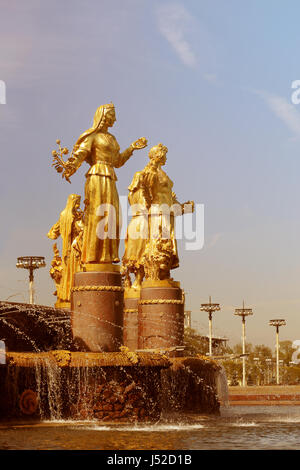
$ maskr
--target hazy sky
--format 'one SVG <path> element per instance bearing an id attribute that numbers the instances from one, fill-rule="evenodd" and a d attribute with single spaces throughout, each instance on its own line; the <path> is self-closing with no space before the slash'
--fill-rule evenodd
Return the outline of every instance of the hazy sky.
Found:
<path id="1" fill-rule="evenodd" d="M 267 325 L 270 318 L 285 318 L 288 324 L 279 331 L 281 339 L 300 339 L 300 224 L 299 217 L 300 185 L 300 106 L 292 103 L 292 81 L 299 79 L 300 5 L 298 1 L 224 0 L 157 1 L 153 0 L 25 0 L 0 0 L 0 78 L 7 86 L 6 104 L 0 104 L 1 201 L 0 264 L 0 296 L 1 300 L 27 301 L 27 273 L 14 267 L 17 256 L 33 254 L 46 256 L 47 268 L 37 272 L 37 303 L 53 305 L 54 285 L 48 273 L 52 255 L 52 243 L 46 236 L 49 229 L 55 223 L 71 192 L 83 195 L 86 164 L 72 178 L 72 186 L 62 180 L 51 166 L 51 152 L 58 137 L 70 149 L 80 134 L 91 125 L 95 110 L 99 105 L 113 101 L 117 112 L 117 121 L 112 131 L 123 150 L 139 136 L 147 136 L 150 146 L 161 142 L 169 148 L 166 171 L 174 182 L 174 189 L 180 201 L 192 200 L 205 205 L 205 242 L 203 250 L 186 252 L 179 242 L 181 266 L 172 273 L 185 290 L 187 297 L 186 309 L 192 309 L 194 323 L 204 334 L 208 330 L 206 313 L 199 313 L 199 306 L 211 295 L 223 308 L 214 318 L 214 334 L 228 337 L 232 345 L 241 339 L 241 320 L 232 314 L 243 302 L 253 308 L 254 314 L 247 322 L 247 341 L 257 344 L 265 343 L 273 347 L 275 343 L 275 331 Z M 134 172 L 143 168 L 147 162 L 148 148 L 136 153 L 125 166 L 117 170 L 119 195 L 126 195 Z"/>

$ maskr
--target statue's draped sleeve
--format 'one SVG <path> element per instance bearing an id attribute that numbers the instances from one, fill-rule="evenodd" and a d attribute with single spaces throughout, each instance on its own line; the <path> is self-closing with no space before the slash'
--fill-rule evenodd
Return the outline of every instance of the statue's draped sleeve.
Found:
<path id="1" fill-rule="evenodd" d="M 114 159 L 113 166 L 117 168 L 122 167 L 132 155 L 133 153 L 133 148 L 129 147 L 124 151 L 123 152 L 118 154 L 117 156 L 118 157 Z"/>
<path id="2" fill-rule="evenodd" d="M 58 238 L 60 235 L 60 223 L 58 220 L 58 222 L 54 224 L 50 230 L 47 235 L 48 237 L 49 238 L 53 240 Z"/>
<path id="3" fill-rule="evenodd" d="M 81 165 L 86 160 L 89 164 L 89 157 L 91 153 L 92 150 L 93 136 L 91 135 L 86 136 L 84 139 L 77 148 L 74 149 L 72 156 L 73 157 L 72 166 L 75 170 L 76 171 Z"/>
<path id="4" fill-rule="evenodd" d="M 90 134 L 83 139 L 80 144 L 75 146 L 73 150 L 71 165 L 75 171 L 79 168 L 84 161 L 85 161 L 92 166 L 96 164 L 110 164 L 116 168 L 122 167 L 133 154 L 133 148 L 129 147 L 124 151 L 120 153 L 120 148 L 114 136 L 109 134 L 111 141 L 114 145 L 107 146 L 107 141 L 105 137 L 107 134 L 103 134 L 103 138 L 94 141 L 95 134 Z M 88 174 L 98 174 L 96 170 Z M 108 154 L 110 154 L 110 158 L 108 158 Z"/>
<path id="5" fill-rule="evenodd" d="M 141 172 L 136 172 L 131 183 L 128 188 L 129 192 L 132 192 L 140 188 L 141 186 Z"/>
<path id="6" fill-rule="evenodd" d="M 129 192 L 128 196 L 128 200 L 130 204 L 131 205 L 135 204 L 139 204 L 144 207 L 147 207 L 149 203 L 149 199 L 150 197 L 148 193 L 147 188 L 145 188 L 144 181 L 144 177 L 143 172 L 136 172 L 130 185 L 128 188 Z"/>

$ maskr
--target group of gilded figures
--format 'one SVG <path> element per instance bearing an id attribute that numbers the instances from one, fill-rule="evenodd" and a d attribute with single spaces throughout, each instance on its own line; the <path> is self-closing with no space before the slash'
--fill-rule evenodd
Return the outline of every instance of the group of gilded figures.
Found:
<path id="1" fill-rule="evenodd" d="M 61 213 L 58 221 L 47 234 L 52 239 L 62 238 L 62 252 L 61 257 L 55 243 L 54 256 L 50 273 L 56 285 L 57 306 L 70 302 L 70 293 L 75 272 L 80 271 L 96 271 L 102 268 L 109 270 L 119 262 L 120 223 L 119 210 L 119 198 L 116 186 L 117 179 L 114 168 L 122 167 L 136 150 L 147 147 L 147 140 L 143 138 L 138 139 L 122 152 L 116 139 L 108 130 L 116 121 L 115 109 L 112 103 L 98 107 L 94 117 L 93 125 L 79 137 L 68 160 L 64 161 L 62 157 L 68 150 L 60 147 L 59 140 L 60 156 L 53 150 L 54 167 L 67 181 L 85 161 L 91 166 L 86 174 L 84 210 L 80 210 L 80 196 L 73 194 L 69 196 L 66 207 Z M 125 251 L 122 261 L 122 272 L 127 287 L 131 286 L 131 273 L 135 278 L 132 288 L 140 288 L 143 279 L 166 279 L 170 277 L 170 269 L 176 268 L 179 264 L 175 234 L 174 216 L 184 212 L 185 204 L 179 204 L 172 190 L 173 183 L 162 169 L 166 162 L 167 147 L 159 144 L 149 150 L 149 162 L 142 171 L 135 173 L 129 188 L 128 200 L 132 208 L 137 207 L 127 229 L 125 244 Z M 172 211 L 168 218 L 167 229 L 168 234 L 163 233 L 162 228 L 166 226 L 163 213 L 154 213 L 150 208 L 163 206 L 168 207 L 177 206 L 177 214 Z M 113 235 L 99 236 L 99 224 L 103 219 L 114 222 Z M 156 218 L 156 224 L 149 224 L 149 217 Z M 158 233 L 152 234 L 153 226 L 158 227 Z M 131 236 L 132 232 L 141 236 Z M 105 211 L 98 211 L 104 207 Z"/>

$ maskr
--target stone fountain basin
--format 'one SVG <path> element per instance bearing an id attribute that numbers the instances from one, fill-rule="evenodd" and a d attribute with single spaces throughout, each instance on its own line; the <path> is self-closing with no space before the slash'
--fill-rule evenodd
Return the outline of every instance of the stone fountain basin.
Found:
<path id="1" fill-rule="evenodd" d="M 4 340 L 7 351 L 21 352 L 28 351 L 36 351 L 34 352 L 47 351 L 53 349 L 72 349 L 73 345 L 72 335 L 70 323 L 70 312 L 62 309 L 57 309 L 49 306 L 35 305 L 13 302 L 8 302 L 0 301 L 0 340 Z"/>
<path id="2" fill-rule="evenodd" d="M 162 412 L 219 413 L 219 402 L 216 394 L 215 377 L 218 367 L 214 362 L 198 358 L 169 358 L 159 353 L 135 352 L 128 351 L 95 353 L 91 352 L 74 352 L 66 350 L 56 350 L 45 352 L 6 352 L 6 364 L 0 365 L 0 416 L 2 420 L 94 420 L 101 422 L 154 422 L 159 420 Z"/>
<path id="3" fill-rule="evenodd" d="M 131 352 L 126 348 L 120 348 L 121 352 L 83 352 L 73 340 L 70 324 L 70 312 L 46 306 L 33 305 L 10 302 L 0 302 L 0 337 L 5 343 L 5 364 L 0 364 L 0 420 L 54 420 L 67 419 L 74 420 L 91 419 L 106 422 L 120 422 L 157 421 L 163 412 L 172 413 L 219 413 L 219 403 L 216 391 L 216 377 L 220 368 L 215 362 L 203 357 L 191 358 L 170 358 L 158 352 Z"/>

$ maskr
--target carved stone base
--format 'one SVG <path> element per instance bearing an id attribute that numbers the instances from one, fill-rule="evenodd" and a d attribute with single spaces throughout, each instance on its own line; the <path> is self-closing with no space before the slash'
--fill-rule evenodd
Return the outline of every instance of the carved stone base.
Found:
<path id="1" fill-rule="evenodd" d="M 130 351 L 135 351 L 138 347 L 138 305 L 140 297 L 140 290 L 126 289 L 124 296 L 124 307 L 123 328 L 124 326 L 123 332 L 124 346 L 128 347 Z"/>
<path id="2" fill-rule="evenodd" d="M 103 351 L 109 352 L 118 351 L 123 342 L 123 288 L 121 282 L 121 275 L 117 272 L 77 272 L 74 277 L 74 285 L 71 296 L 71 322 L 74 341 L 79 350 L 97 352 Z"/>
<path id="3" fill-rule="evenodd" d="M 139 305 L 138 319 L 139 323 L 139 335 L 138 349 L 170 349 L 169 355 L 179 355 L 176 353 L 172 352 L 172 348 L 183 345 L 184 325 L 184 302 L 183 293 L 180 287 L 172 286 L 166 286 L 163 282 L 160 288 L 157 282 L 154 287 L 142 287 Z"/>

